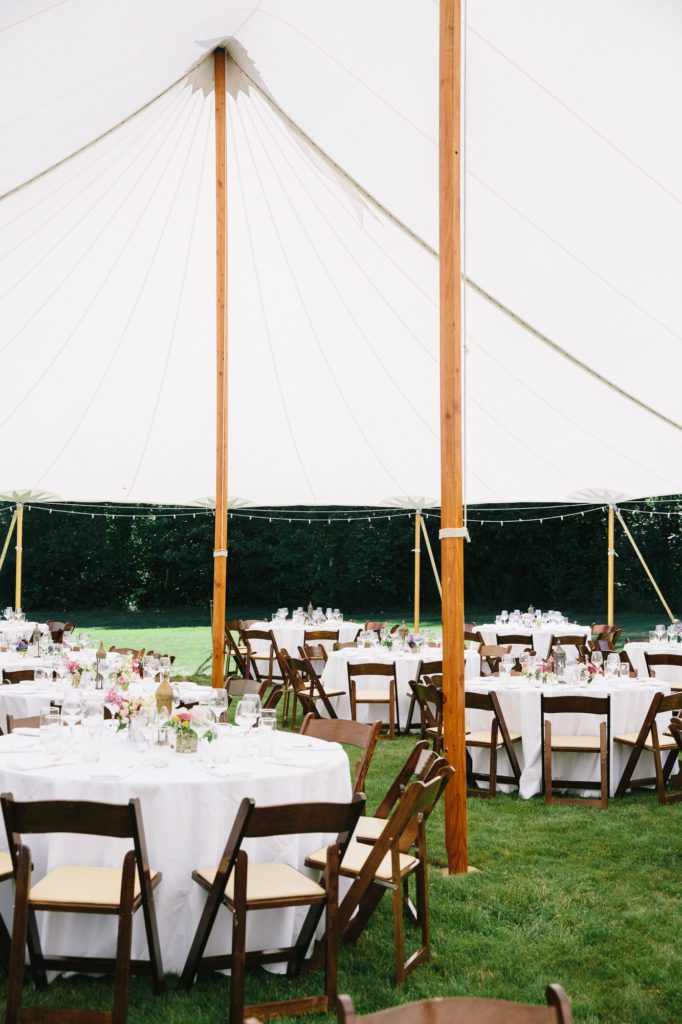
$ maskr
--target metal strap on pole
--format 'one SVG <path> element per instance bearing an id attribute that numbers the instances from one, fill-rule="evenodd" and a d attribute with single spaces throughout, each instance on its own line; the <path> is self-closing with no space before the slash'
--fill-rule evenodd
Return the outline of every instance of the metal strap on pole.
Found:
<path id="1" fill-rule="evenodd" d="M 664 597 L 649 568 L 627 525 L 624 520 L 618 507 L 614 507 L 614 512 L 620 523 L 646 573 L 667 614 L 673 624 L 676 619 Z"/>
<path id="2" fill-rule="evenodd" d="M 463 538 L 470 542 L 470 535 L 467 527 L 458 527 L 456 528 L 441 528 L 439 531 L 439 539 L 459 538 Z"/>

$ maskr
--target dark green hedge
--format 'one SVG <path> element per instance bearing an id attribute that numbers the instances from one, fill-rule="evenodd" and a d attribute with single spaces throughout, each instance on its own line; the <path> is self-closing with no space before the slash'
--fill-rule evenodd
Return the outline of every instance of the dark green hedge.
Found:
<path id="1" fill-rule="evenodd" d="M 35 510 L 25 511 L 24 552 L 24 608 L 137 608 L 206 607 L 211 591 L 213 522 L 211 516 L 199 515 L 195 519 L 146 516 L 135 520 L 94 518 Z M 282 604 L 330 603 L 346 609 L 411 609 L 414 526 L 411 516 L 369 523 L 270 522 L 240 516 L 230 518 L 229 601 L 233 607 L 273 608 Z M 471 525 L 472 543 L 466 546 L 465 580 L 467 604 L 473 607 L 525 607 L 531 602 L 544 608 L 589 609 L 603 606 L 606 574 L 606 516 L 598 513 L 559 521 L 491 526 Z M 680 518 L 642 515 L 629 518 L 635 535 L 672 607 L 682 609 Z M 655 596 L 618 525 L 617 600 L 621 611 L 657 609 Z M 438 597 L 424 550 L 422 580 L 423 608 L 437 611 Z M 14 554 L 10 552 L 0 577 L 0 604 L 13 601 Z M 432 544 L 437 551 L 437 518 L 428 521 Z M 2 516 L 3 534 L 10 517 Z M 682 510 L 682 502 L 665 508 Z"/>

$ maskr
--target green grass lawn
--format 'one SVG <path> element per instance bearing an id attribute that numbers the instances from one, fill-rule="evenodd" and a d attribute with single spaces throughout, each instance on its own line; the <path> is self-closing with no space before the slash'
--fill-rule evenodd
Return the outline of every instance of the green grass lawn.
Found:
<path id="1" fill-rule="evenodd" d="M 390 901 L 386 898 L 356 946 L 341 951 L 340 991 L 352 994 L 358 1012 L 365 1013 L 411 999 L 462 994 L 542 1002 L 545 984 L 559 981 L 570 995 L 577 1023 L 666 1024 L 678 1018 L 680 986 L 679 931 L 682 912 L 679 878 L 682 849 L 681 806 L 661 807 L 648 794 L 612 803 L 607 812 L 580 808 L 546 807 L 543 802 L 499 795 L 495 801 L 468 800 L 470 860 L 481 872 L 460 878 L 442 875 L 445 859 L 442 806 L 429 824 L 430 885 L 433 953 L 431 962 L 419 968 L 399 990 L 392 982 L 392 923 Z M 177 993 L 175 977 L 169 977 L 166 995 L 154 999 L 147 979 L 132 982 L 130 1020 L 184 1024 L 213 1023 L 226 1017 L 229 980 L 221 976 L 202 976 L 189 995 Z M 29 982 L 25 998 L 33 1004 L 106 1008 L 111 992 L 109 980 L 78 978 L 56 981 L 46 993 L 36 993 Z M 368 803 L 373 808 L 410 747 L 409 739 L 380 743 L 368 780 Z M 319 990 L 320 976 L 304 976 L 292 982 L 257 969 L 249 976 L 248 999 L 277 998 Z"/>

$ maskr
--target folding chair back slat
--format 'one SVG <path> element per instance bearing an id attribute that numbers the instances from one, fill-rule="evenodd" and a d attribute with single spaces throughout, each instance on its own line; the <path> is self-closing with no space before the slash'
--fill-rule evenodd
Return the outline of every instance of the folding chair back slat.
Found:
<path id="1" fill-rule="evenodd" d="M 355 767 L 354 793 L 364 792 L 367 774 L 377 744 L 382 722 L 367 724 L 345 719 L 327 719 L 317 718 L 312 714 L 307 714 L 301 726 L 300 734 L 339 743 L 345 746 L 353 746 L 363 753 Z"/>

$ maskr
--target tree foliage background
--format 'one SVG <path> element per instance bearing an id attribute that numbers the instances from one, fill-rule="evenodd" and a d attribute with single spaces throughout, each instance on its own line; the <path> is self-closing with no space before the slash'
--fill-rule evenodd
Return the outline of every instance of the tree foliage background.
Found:
<path id="1" fill-rule="evenodd" d="M 24 607 L 65 613 L 70 609 L 118 609 L 207 608 L 211 595 L 213 516 L 200 513 L 194 518 L 147 515 L 134 519 L 71 515 L 34 508 L 24 512 Z M 228 602 L 233 611 L 270 611 L 281 605 L 320 604 L 377 613 L 412 609 L 414 524 L 411 514 L 374 522 L 284 522 L 253 518 L 242 512 L 229 518 Z M 559 520 L 501 525 L 470 525 L 472 538 L 465 551 L 465 588 L 467 608 L 557 607 L 565 610 L 600 609 L 605 603 L 606 571 L 606 515 L 598 512 Z M 673 610 L 682 610 L 682 548 L 680 528 L 682 500 L 662 506 L 673 515 L 626 514 L 628 522 Z M 624 611 L 657 612 L 660 605 L 620 526 L 616 524 L 617 609 Z M 427 556 L 422 543 L 422 608 L 437 613 L 440 604 Z M 14 602 L 14 540 L 0 577 L 1 606 Z M 438 516 L 426 520 L 438 561 Z M 0 518 L 0 528 L 6 532 L 10 515 Z M 536 515 L 519 506 L 518 515 Z M 499 513 L 509 519 L 514 512 Z"/>

